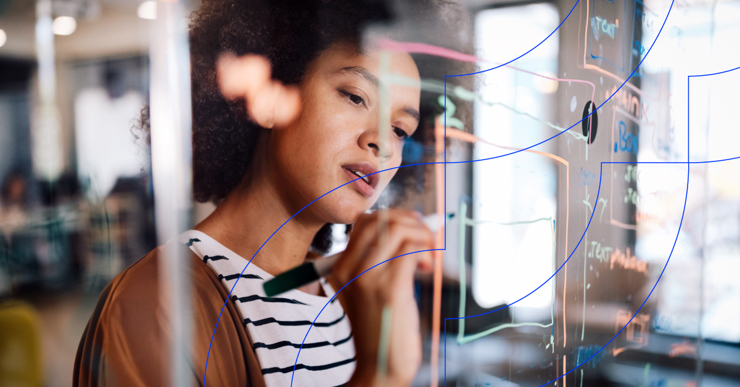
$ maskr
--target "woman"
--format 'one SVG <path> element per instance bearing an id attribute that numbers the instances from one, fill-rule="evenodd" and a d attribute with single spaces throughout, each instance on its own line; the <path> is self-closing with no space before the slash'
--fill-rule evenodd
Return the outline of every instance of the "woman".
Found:
<path id="1" fill-rule="evenodd" d="M 255 386 L 290 385 L 296 355 L 311 322 L 336 291 L 371 266 L 408 252 L 432 249 L 432 234 L 416 213 L 397 209 L 387 210 L 387 221 L 375 213 L 366 214 L 389 183 L 400 163 L 404 140 L 420 128 L 420 72 L 414 57 L 398 51 L 387 55 L 388 70 L 413 81 L 414 86 L 393 85 L 388 89 L 390 116 L 380 115 L 379 84 L 381 53 L 371 41 L 361 45 L 361 28 L 371 22 L 388 21 L 391 9 L 378 2 L 278 2 L 206 0 L 193 18 L 191 29 L 193 108 L 193 169 L 195 198 L 219 203 L 213 214 L 179 239 L 194 253 L 182 263 L 190 265 L 194 333 L 191 360 L 193 384 Z M 352 282 L 325 308 L 305 341 L 295 372 L 294 385 L 409 386 L 421 361 L 419 317 L 412 289 L 415 268 L 430 269 L 430 253 L 417 253 L 377 266 Z M 161 385 L 168 376 L 167 304 L 154 295 L 161 293 L 156 260 L 160 247 L 117 276 L 103 292 L 80 344 L 75 367 L 75 385 Z M 354 224 L 348 246 L 328 279 L 272 298 L 263 297 L 262 282 L 327 250 L 329 223 Z M 386 364 L 378 364 L 382 314 L 385 308 L 392 317 Z M 456 8 L 437 2 L 412 6 L 414 17 L 439 30 L 422 12 L 432 14 Z M 307 207 L 271 237 L 275 230 L 307 204 L 328 191 L 356 179 Z M 218 323 L 220 309 L 235 281 L 240 280 Z M 390 137 L 379 134 L 379 126 L 389 127 Z M 222 54 L 230 52 L 240 57 L 217 60 Z M 387 237 L 381 241 L 380 224 L 387 228 Z M 261 247 L 241 276 L 241 270 Z M 448 22 L 458 22 L 448 13 Z"/>

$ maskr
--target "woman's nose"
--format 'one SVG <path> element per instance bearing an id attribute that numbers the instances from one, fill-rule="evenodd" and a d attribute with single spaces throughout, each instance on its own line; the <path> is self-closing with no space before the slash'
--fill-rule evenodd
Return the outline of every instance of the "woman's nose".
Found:
<path id="1" fill-rule="evenodd" d="M 391 159 L 395 153 L 396 144 L 393 138 L 392 128 L 388 124 L 388 128 L 383 128 L 384 133 L 380 133 L 381 129 L 376 126 L 373 128 L 367 130 L 360 135 L 359 142 L 359 146 L 364 149 L 370 150 L 381 162 L 386 161 Z"/>

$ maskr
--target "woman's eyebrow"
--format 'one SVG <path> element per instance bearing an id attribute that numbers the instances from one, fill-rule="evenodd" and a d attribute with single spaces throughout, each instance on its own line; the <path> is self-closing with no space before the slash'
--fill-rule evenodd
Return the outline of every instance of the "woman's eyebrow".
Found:
<path id="1" fill-rule="evenodd" d="M 405 113 L 416 119 L 417 122 L 421 121 L 420 120 L 420 114 L 418 110 L 414 108 L 410 107 L 405 107 L 402 109 L 404 113 Z"/>
<path id="2" fill-rule="evenodd" d="M 372 84 L 376 87 L 379 87 L 379 81 L 377 77 L 366 69 L 362 67 L 358 66 L 351 66 L 345 67 L 340 69 L 335 72 L 335 74 L 350 74 L 354 76 L 358 76 L 362 77 Z"/>

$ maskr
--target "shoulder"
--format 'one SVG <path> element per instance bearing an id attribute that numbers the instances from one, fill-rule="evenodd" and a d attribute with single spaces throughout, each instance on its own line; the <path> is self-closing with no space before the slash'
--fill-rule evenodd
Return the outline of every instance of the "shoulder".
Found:
<path id="1" fill-rule="evenodd" d="M 158 247 L 147 254 L 138 261 L 117 275 L 109 284 L 107 288 L 109 292 L 102 294 L 99 303 L 104 302 L 109 305 L 121 307 L 134 305 L 141 308 L 157 306 L 158 302 L 158 294 L 160 285 L 159 276 L 158 260 L 161 253 L 161 247 Z"/>
<path id="2" fill-rule="evenodd" d="M 166 271 L 161 268 L 162 264 L 161 259 L 165 253 L 164 245 L 153 250 L 115 277 L 102 292 L 88 324 L 86 335 L 96 332 L 108 343 L 128 347 L 148 346 L 164 339 L 169 335 L 170 313 L 170 302 Z M 187 265 L 188 281 L 188 299 L 190 300 L 192 317 L 196 318 L 205 311 L 218 310 L 225 300 L 220 291 L 217 280 L 204 263 L 188 249 L 181 249 L 181 264 Z"/>
<path id="3" fill-rule="evenodd" d="M 165 246 L 160 246 L 153 250 L 115 277 L 108 286 L 109 290 L 105 301 L 101 295 L 101 300 L 113 307 L 122 308 L 135 308 L 141 311 L 148 309 L 160 308 L 167 301 L 166 296 L 168 294 L 167 283 L 168 274 L 161 269 L 163 265 L 162 259 L 165 253 Z M 186 266 L 187 280 L 192 294 L 197 298 L 214 298 L 223 300 L 218 287 L 218 280 L 206 264 L 187 248 L 181 248 L 179 252 L 179 264 Z"/>
<path id="4" fill-rule="evenodd" d="M 169 363 L 168 351 L 171 344 L 170 316 L 166 285 L 166 272 L 160 268 L 160 259 L 164 253 L 164 248 L 160 247 L 152 251 L 114 278 L 104 290 L 101 295 L 80 342 L 75 367 L 75 386 L 85 386 L 114 381 L 118 385 L 159 385 Z M 211 357 L 214 371 L 209 372 L 209 379 L 242 385 L 246 385 L 246 357 L 251 348 L 241 326 L 241 320 L 229 310 L 217 325 L 217 318 L 226 298 L 216 277 L 206 264 L 188 249 L 183 249 L 182 264 L 188 265 L 190 311 L 189 316 L 192 322 L 191 362 L 194 380 L 202 380 L 212 335 L 218 324 L 215 340 L 222 345 L 215 347 Z"/>
<path id="5" fill-rule="evenodd" d="M 161 340 L 168 330 L 169 320 L 169 301 L 166 297 L 166 283 L 163 279 L 160 267 L 160 259 L 164 253 L 164 248 L 160 246 L 150 252 L 116 276 L 106 287 L 102 292 L 87 328 L 101 333 L 106 340 L 115 337 L 121 340 L 117 344 L 128 346 L 151 343 Z M 184 264 L 191 264 L 198 260 L 186 255 L 181 258 Z M 218 293 L 216 289 L 206 289 L 200 289 L 205 292 Z"/>
<path id="6" fill-rule="evenodd" d="M 159 247 L 153 250 L 113 279 L 98 301 L 98 307 L 91 321 L 98 318 L 96 322 L 103 329 L 119 331 L 122 336 L 138 336 L 131 343 L 139 342 L 143 344 L 169 338 L 171 316 L 170 309 L 170 291 L 167 281 L 169 273 L 162 261 L 168 245 Z M 188 248 L 180 244 L 178 263 L 186 266 L 186 279 L 188 314 L 193 332 L 193 344 L 197 346 L 200 341 L 209 342 L 214 333 L 218 336 L 222 335 L 232 341 L 244 331 L 241 318 L 233 305 L 226 302 L 229 292 L 221 283 L 216 274 L 207 264 Z M 147 341 L 140 341 L 143 332 Z"/>

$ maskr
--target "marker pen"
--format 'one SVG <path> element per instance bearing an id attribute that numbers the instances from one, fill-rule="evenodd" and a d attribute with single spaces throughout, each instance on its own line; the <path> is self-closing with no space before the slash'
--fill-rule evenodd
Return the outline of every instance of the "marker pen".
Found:
<path id="1" fill-rule="evenodd" d="M 341 252 L 331 256 L 306 262 L 267 281 L 263 285 L 264 291 L 268 297 L 275 296 L 318 280 L 319 278 L 328 276 L 332 271 L 333 266 L 342 253 Z M 433 232 L 439 228 L 438 223 L 437 214 L 424 216 L 422 220 Z M 447 219 L 453 218 L 454 214 L 448 214 Z"/>

